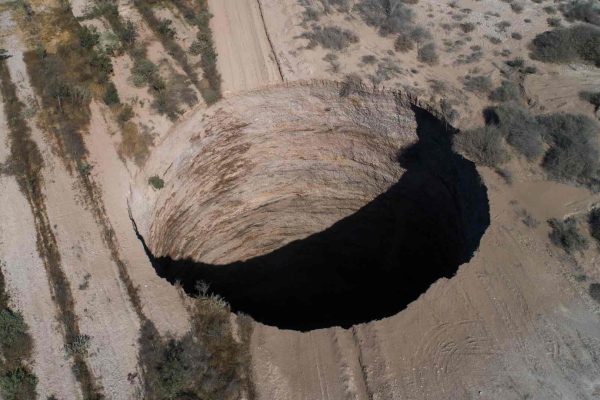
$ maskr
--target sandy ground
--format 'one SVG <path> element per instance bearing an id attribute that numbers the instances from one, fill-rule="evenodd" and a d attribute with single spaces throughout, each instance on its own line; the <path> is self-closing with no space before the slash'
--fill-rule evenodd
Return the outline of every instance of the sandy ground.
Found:
<path id="1" fill-rule="evenodd" d="M 80 398 L 79 388 L 71 372 L 71 362 L 64 357 L 64 343 L 51 294 L 45 269 L 36 249 L 36 237 L 34 221 L 26 199 L 21 193 L 15 178 L 10 176 L 0 175 L 0 205 L 0 219 L 2 223 L 0 227 L 0 265 L 5 276 L 10 297 L 16 308 L 22 313 L 34 340 L 33 369 L 39 380 L 38 389 L 40 393 L 55 394 L 61 398 Z M 8 138 L 8 129 L 3 108 L 0 108 L 0 142 L 2 146 L 0 153 L 0 162 L 5 162 L 9 153 Z M 2 23 L 2 45 L 7 47 L 7 39 L 12 39 L 6 29 L 12 27 L 8 14 L 3 12 L 0 16 Z"/>
<path id="2" fill-rule="evenodd" d="M 139 326 L 137 318 L 130 305 L 125 290 L 120 283 L 110 256 L 101 239 L 100 232 L 92 215 L 83 201 L 74 180 L 52 150 L 52 144 L 47 135 L 35 126 L 31 124 L 32 136 L 40 149 L 45 161 L 45 167 L 43 171 L 47 211 L 56 235 L 64 271 L 69 278 L 82 333 L 91 336 L 89 358 L 93 374 L 99 377 L 108 395 L 112 398 L 131 398 L 134 388 L 127 381 L 127 374 L 135 371 L 137 367 L 137 359 L 130 349 L 136 349 Z M 15 84 L 19 89 L 18 95 L 22 102 L 35 96 L 27 78 L 25 66 L 20 49 L 25 48 L 16 36 L 11 36 L 7 46 L 13 56 L 9 60 L 9 68 Z M 96 287 L 91 293 L 77 287 L 86 281 L 87 274 L 90 287 Z"/>
<path id="3" fill-rule="evenodd" d="M 103 199 L 109 219 L 118 239 L 120 254 L 127 265 L 130 276 L 138 286 L 144 313 L 154 323 L 161 334 L 171 333 L 176 335 L 181 334 L 188 329 L 187 312 L 175 288 L 157 276 L 152 267 L 139 241 L 136 237 L 129 218 L 127 204 L 127 195 L 129 191 L 130 172 L 120 160 L 115 150 L 116 144 L 111 136 L 106 133 L 111 131 L 110 124 L 107 120 L 106 115 L 109 111 L 102 105 L 92 102 L 92 118 L 90 134 L 86 138 L 86 144 L 90 151 L 90 162 L 94 165 L 93 176 L 103 189 Z"/>
<path id="4" fill-rule="evenodd" d="M 510 72 L 504 61 L 520 56 L 527 60 L 527 65 L 535 65 L 541 74 L 553 68 L 528 59 L 528 44 L 535 35 L 548 29 L 546 21 L 548 14 L 542 9 L 546 4 L 527 3 L 522 12 L 518 14 L 512 11 L 509 3 L 495 0 L 461 0 L 453 2 L 420 2 L 409 7 L 414 11 L 414 24 L 427 29 L 432 37 L 422 43 L 435 42 L 439 61 L 436 65 L 427 65 L 417 60 L 417 47 L 403 54 L 394 50 L 395 35 L 381 36 L 375 28 L 366 25 L 357 13 L 322 12 L 316 25 L 323 27 L 332 26 L 350 30 L 359 38 L 359 42 L 339 51 L 325 49 L 319 46 L 307 50 L 308 40 L 300 36 L 310 30 L 312 22 L 303 22 L 303 12 L 305 8 L 296 1 L 260 0 L 269 34 L 286 80 L 323 78 L 341 80 L 348 74 L 357 74 L 366 82 L 380 87 L 395 88 L 409 87 L 414 92 L 437 99 L 447 98 L 461 116 L 454 124 L 460 127 L 469 127 L 481 124 L 480 110 L 488 104 L 487 95 L 463 90 L 464 76 L 469 75 L 489 76 L 495 86 Z M 472 23 L 475 29 L 465 34 L 458 25 L 462 23 Z M 482 57 L 465 62 L 474 51 L 473 46 L 479 47 Z M 376 61 L 372 63 L 365 63 L 361 58 L 365 56 L 374 56 Z M 319 10 L 319 0 L 305 2 Z M 512 38 L 511 33 L 519 33 L 523 37 L 519 40 Z M 511 25 L 502 29 L 497 25 L 504 21 Z M 433 82 L 443 83 L 446 88 L 441 90 Z M 336 61 L 326 61 L 325 56 L 334 56 Z M 491 43 L 490 38 L 498 39 L 499 43 Z"/>
<path id="5" fill-rule="evenodd" d="M 224 94 L 234 91 L 255 88 L 270 83 L 280 82 L 282 78 L 280 74 L 266 34 L 257 0 L 209 0 L 209 8 L 213 16 L 210 25 L 213 31 L 215 43 L 219 56 L 217 64 L 223 80 L 222 89 Z"/>

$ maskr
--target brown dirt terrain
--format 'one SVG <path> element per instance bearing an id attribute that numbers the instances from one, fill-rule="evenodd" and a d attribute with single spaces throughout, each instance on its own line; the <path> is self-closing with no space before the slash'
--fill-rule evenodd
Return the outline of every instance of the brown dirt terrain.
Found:
<path id="1" fill-rule="evenodd" d="M 157 109 L 152 87 L 134 83 L 134 60 L 129 49 L 111 54 L 113 81 L 122 103 L 131 105 L 134 131 L 124 130 L 119 106 L 103 104 L 100 84 L 90 84 L 89 123 L 80 130 L 87 152 L 82 162 L 91 168 L 86 176 L 63 155 L 43 117 L 47 112 L 28 72 L 25 54 L 38 46 L 29 29 L 61 2 L 34 0 L 27 2 L 35 16 L 29 20 L 22 2 L 0 1 L 0 45 L 10 56 L 4 62 L 24 110 L 20 116 L 7 115 L 0 106 L 0 267 L 5 276 L 11 303 L 22 314 L 34 341 L 32 370 L 37 377 L 37 398 L 82 399 L 87 397 L 66 349 L 65 329 L 52 280 L 44 264 L 47 255 L 36 241 L 37 217 L 13 174 L 4 172 L 11 158 L 9 118 L 23 118 L 43 158 L 40 174 L 46 226 L 54 238 L 70 291 L 78 330 L 89 338 L 80 355 L 105 399 L 170 398 L 147 392 L 148 362 L 141 353 L 141 324 L 150 321 L 162 338 L 184 338 L 192 329 L 189 298 L 167 280 L 158 276 L 133 228 L 129 212 L 135 217 L 138 229 L 155 255 L 196 257 L 196 261 L 222 264 L 266 254 L 333 226 L 385 192 L 405 171 L 393 166 L 393 152 L 416 141 L 410 112 L 404 120 L 410 139 L 368 142 L 348 125 L 337 102 L 358 102 L 356 94 L 339 99 L 344 85 L 330 83 L 336 90 L 309 89 L 308 81 L 342 81 L 351 73 L 366 85 L 409 93 L 412 100 L 436 112 L 445 98 L 459 114 L 452 124 L 460 129 L 482 125 L 481 110 L 489 104 L 488 93 L 466 90 L 465 76 L 487 76 L 494 88 L 505 78 L 519 84 L 530 112 L 580 112 L 596 119 L 592 105 L 578 98 L 580 90 L 600 90 L 598 68 L 582 64 L 552 65 L 529 59 L 528 45 L 535 35 L 548 29 L 546 6 L 558 8 L 560 2 L 522 1 L 523 10 L 517 13 L 509 2 L 496 0 L 420 1 L 411 6 L 414 25 L 425 27 L 431 36 L 405 53 L 394 49 L 395 34 L 383 36 L 351 7 L 359 1 L 350 0 L 348 11 L 321 0 L 207 0 L 224 100 L 207 108 L 198 87 L 186 85 L 197 97 L 196 105 L 183 104 L 174 120 Z M 574 216 L 582 222 L 589 210 L 600 203 L 600 196 L 584 188 L 551 181 L 520 157 L 508 163 L 514 181 L 511 185 L 490 168 L 476 167 L 488 191 L 490 222 L 473 257 L 448 278 L 440 278 L 406 306 L 384 317 L 346 327 L 333 326 L 305 331 L 282 328 L 232 316 L 225 327 L 248 352 L 250 367 L 242 374 L 253 383 L 219 398 L 267 399 L 594 399 L 600 397 L 600 305 L 589 294 L 590 283 L 600 282 L 600 256 L 593 243 L 583 252 L 569 255 L 549 242 L 547 219 Z M 132 20 L 148 57 L 164 80 L 186 73 L 130 0 L 116 0 L 120 17 Z M 197 12 L 202 1 L 164 0 L 152 10 L 158 18 L 172 19 L 176 42 L 187 52 L 199 30 L 174 6 L 181 1 Z M 310 45 L 304 34 L 314 26 L 337 26 L 355 33 L 358 40 L 339 50 Z M 104 42 L 114 31 L 104 15 L 79 22 L 97 28 Z M 418 60 L 418 48 L 435 41 L 439 61 L 431 65 Z M 73 15 L 81 18 L 99 1 L 71 0 Z M 504 62 L 520 56 L 538 72 L 524 75 Z M 201 54 L 186 54 L 190 66 L 202 80 Z M 41 26 L 39 32 L 53 31 L 53 44 L 71 35 L 53 26 Z M 147 183 L 154 174 L 164 179 L 165 187 L 159 190 Z M 231 141 L 211 147 L 211 132 L 221 141 L 225 135 Z M 307 7 L 317 10 L 319 19 L 305 18 Z M 350 132 L 361 138 L 343 146 Z M 299 130 L 298 120 L 315 118 Z M 393 114 L 391 102 L 379 111 Z M 358 166 L 343 164 L 349 159 L 361 161 Z M 230 156 L 234 150 L 246 155 L 240 159 Z M 526 214 L 539 223 L 524 222 Z M 461 24 L 474 24 L 469 32 Z"/>

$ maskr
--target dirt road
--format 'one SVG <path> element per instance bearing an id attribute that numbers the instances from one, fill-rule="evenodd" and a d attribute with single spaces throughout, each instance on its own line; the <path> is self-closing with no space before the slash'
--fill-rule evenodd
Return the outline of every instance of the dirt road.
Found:
<path id="1" fill-rule="evenodd" d="M 271 83 L 281 82 L 282 80 L 275 58 L 272 52 L 262 19 L 260 9 L 256 0 L 209 0 L 209 9 L 214 16 L 211 20 L 211 27 L 214 37 L 218 55 L 218 69 L 222 76 L 224 94 L 231 92 L 256 88 Z"/>

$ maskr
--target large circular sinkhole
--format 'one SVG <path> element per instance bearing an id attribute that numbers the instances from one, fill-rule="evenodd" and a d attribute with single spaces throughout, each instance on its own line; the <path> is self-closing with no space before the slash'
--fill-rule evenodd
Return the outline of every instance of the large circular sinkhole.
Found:
<path id="1" fill-rule="evenodd" d="M 158 275 L 173 283 L 179 282 L 188 293 L 194 294 L 199 282 L 208 283 L 210 290 L 226 299 L 234 312 L 242 312 L 263 323 L 287 329 L 306 330 L 336 326 L 346 327 L 396 314 L 421 295 L 438 279 L 453 276 L 460 265 L 470 260 L 490 220 L 486 190 L 473 164 L 451 151 L 452 129 L 403 95 L 344 88 L 332 83 L 273 87 L 265 92 L 240 95 L 214 108 L 211 113 L 185 122 L 156 150 L 163 152 L 151 160 L 132 191 L 130 206 L 137 228 Z M 147 177 L 157 174 L 165 178 L 164 189 L 148 189 Z"/>

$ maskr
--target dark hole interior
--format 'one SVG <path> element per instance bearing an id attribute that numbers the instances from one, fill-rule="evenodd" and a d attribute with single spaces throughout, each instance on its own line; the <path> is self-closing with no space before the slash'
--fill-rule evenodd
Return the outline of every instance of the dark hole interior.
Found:
<path id="1" fill-rule="evenodd" d="M 295 241 L 268 254 L 245 261 L 222 265 L 211 265 L 185 260 L 174 260 L 168 257 L 156 258 L 149 254 L 158 275 L 173 283 L 179 281 L 187 293 L 195 294 L 198 281 L 209 283 L 210 291 L 225 298 L 234 312 L 242 312 L 267 325 L 303 331 L 334 326 L 346 327 L 396 314 L 427 290 L 430 285 L 440 278 L 453 276 L 460 265 L 471 259 L 490 221 L 487 192 L 473 164 L 451 150 L 451 136 L 456 132 L 422 109 L 414 107 L 419 141 L 398 155 L 398 162 L 408 170 L 394 186 L 352 215 L 339 221 L 329 228 L 302 240 Z"/>

